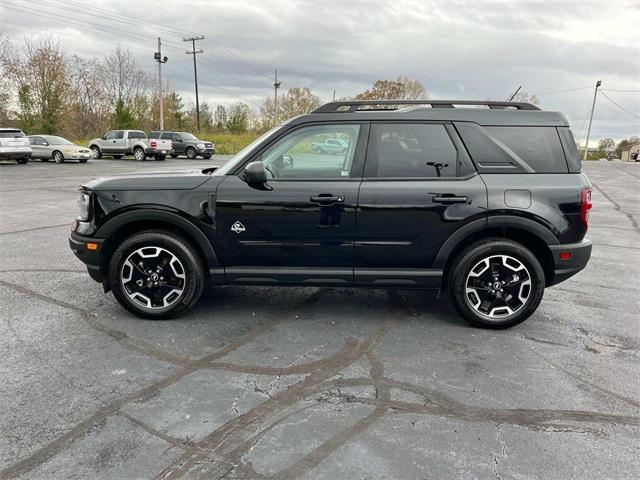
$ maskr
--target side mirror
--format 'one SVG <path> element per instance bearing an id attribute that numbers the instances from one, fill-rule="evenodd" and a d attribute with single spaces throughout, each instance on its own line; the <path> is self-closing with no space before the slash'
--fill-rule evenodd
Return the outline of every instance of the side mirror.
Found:
<path id="1" fill-rule="evenodd" d="M 272 190 L 267 184 L 267 173 L 265 168 L 263 162 L 259 161 L 249 163 L 245 168 L 244 173 L 244 179 L 248 185 L 254 188 L 262 190 Z"/>
<path id="2" fill-rule="evenodd" d="M 106 134 L 103 134 L 101 137 L 102 140 L 106 140 Z"/>

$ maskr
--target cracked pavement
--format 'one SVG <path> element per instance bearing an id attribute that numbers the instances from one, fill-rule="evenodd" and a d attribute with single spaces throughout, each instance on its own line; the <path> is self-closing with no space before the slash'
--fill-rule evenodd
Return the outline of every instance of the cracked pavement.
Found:
<path id="1" fill-rule="evenodd" d="M 547 290 L 539 310 L 523 324 L 506 331 L 487 331 L 471 328 L 434 292 L 309 288 L 209 287 L 198 305 L 181 319 L 157 322 L 133 318 L 94 282 L 68 248 L 67 235 L 76 211 L 77 185 L 91 178 L 126 171 L 198 167 L 212 162 L 169 160 L 163 163 L 102 160 L 83 165 L 42 163 L 0 166 L 0 317 L 0 377 L 0 478 L 49 479 L 111 478 L 142 479 L 408 479 L 441 478 L 515 479 L 532 478 L 640 478 L 640 188 L 640 164 L 589 162 L 583 167 L 595 185 L 589 235 L 595 245 L 588 269 L 568 281 Z"/>

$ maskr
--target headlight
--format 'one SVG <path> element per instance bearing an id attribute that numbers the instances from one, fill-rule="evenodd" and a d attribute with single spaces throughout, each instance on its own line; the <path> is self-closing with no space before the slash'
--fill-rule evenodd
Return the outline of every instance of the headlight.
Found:
<path id="1" fill-rule="evenodd" d="M 205 148 L 205 147 L 204 143 L 199 143 L 196 145 L 198 149 L 202 149 L 201 150 Z"/>
<path id="2" fill-rule="evenodd" d="M 82 221 L 88 221 L 90 217 L 90 201 L 91 197 L 90 194 L 81 190 L 80 197 L 77 202 L 80 210 L 80 214 L 78 219 Z"/>

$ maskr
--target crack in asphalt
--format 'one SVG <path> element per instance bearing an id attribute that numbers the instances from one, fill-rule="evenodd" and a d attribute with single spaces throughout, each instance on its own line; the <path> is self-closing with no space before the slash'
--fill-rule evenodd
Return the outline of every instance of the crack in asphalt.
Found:
<path id="1" fill-rule="evenodd" d="M 621 213 L 626 216 L 631 223 L 636 233 L 640 233 L 640 225 L 636 221 L 632 215 L 622 210 L 621 206 L 616 202 L 613 199 L 609 194 L 605 193 L 603 189 L 598 186 L 593 182 L 592 186 L 605 197 L 609 202 L 613 204 L 615 210 Z"/>

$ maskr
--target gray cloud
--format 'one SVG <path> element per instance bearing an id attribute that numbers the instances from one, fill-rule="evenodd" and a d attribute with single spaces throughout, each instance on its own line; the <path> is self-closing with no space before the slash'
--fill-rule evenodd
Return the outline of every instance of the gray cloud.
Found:
<path id="1" fill-rule="evenodd" d="M 130 2 L 119 0 L 78 7 L 78 0 L 6 0 L 0 7 L 0 28 L 15 40 L 24 35 L 57 34 L 68 52 L 86 56 L 99 56 L 117 45 L 130 48 L 150 74 L 156 70 L 152 57 L 157 35 L 162 36 L 169 62 L 166 69 L 169 84 L 191 102 L 193 89 L 191 57 L 184 54 L 183 33 L 203 33 L 207 39 L 199 45 L 206 51 L 197 58 L 202 95 L 207 101 L 229 103 L 242 98 L 258 106 L 264 97 L 272 94 L 272 72 L 277 67 L 284 88 L 306 85 L 327 101 L 335 88 L 338 96 L 350 96 L 369 87 L 374 80 L 404 75 L 421 80 L 433 98 L 503 99 L 520 84 L 528 93 L 540 93 L 542 108 L 564 111 L 579 136 L 593 92 L 589 88 L 563 93 L 544 93 L 593 85 L 597 79 L 603 80 L 603 88 L 640 91 L 640 43 L 638 39 L 640 8 L 637 2 L 492 2 L 314 1 Z M 640 121 L 601 97 L 596 108 L 593 136 L 620 138 L 640 133 Z M 640 117 L 640 94 L 632 92 L 610 92 L 610 97 Z"/>

